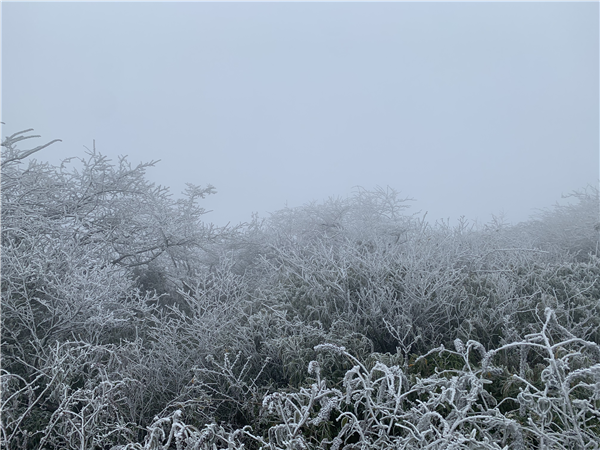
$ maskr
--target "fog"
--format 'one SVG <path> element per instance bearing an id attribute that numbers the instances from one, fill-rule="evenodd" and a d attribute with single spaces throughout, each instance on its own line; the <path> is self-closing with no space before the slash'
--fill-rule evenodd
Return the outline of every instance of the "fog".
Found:
<path id="1" fill-rule="evenodd" d="M 218 193 L 205 200 L 207 220 L 221 225 L 249 220 L 253 211 L 264 217 L 272 211 L 334 196 L 348 196 L 354 187 L 388 186 L 413 199 L 410 212 L 426 214 L 429 220 L 466 218 L 485 222 L 502 213 L 508 222 L 525 221 L 535 209 L 550 206 L 564 194 L 598 182 L 599 159 L 598 72 L 598 3 L 2 3 L 2 137 L 30 127 L 43 137 L 35 145 L 57 138 L 63 139 L 37 156 L 55 163 L 69 156 L 80 156 L 95 143 L 98 151 L 114 159 L 126 154 L 132 162 L 161 160 L 148 174 L 153 181 L 170 187 L 176 197 L 188 183 L 216 186 Z"/>

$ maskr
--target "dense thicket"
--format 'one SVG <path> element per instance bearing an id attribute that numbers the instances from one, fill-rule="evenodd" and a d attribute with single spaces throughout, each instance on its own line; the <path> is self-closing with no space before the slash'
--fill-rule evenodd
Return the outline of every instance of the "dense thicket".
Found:
<path id="1" fill-rule="evenodd" d="M 84 158 L 66 161 L 58 167 L 31 158 L 42 147 L 19 151 L 17 143 L 30 137 L 29 130 L 7 137 L 2 144 L 2 444 L 11 449 L 79 449 L 348 448 L 594 449 L 600 447 L 600 275 L 598 190 L 591 188 L 573 194 L 574 202 L 543 211 L 533 220 L 513 227 L 496 220 L 486 226 L 431 224 L 407 212 L 407 201 L 391 190 L 356 190 L 352 196 L 288 209 L 234 228 L 218 228 L 205 224 L 199 201 L 215 189 L 190 186 L 183 199 L 173 200 L 166 189 L 147 182 L 144 171 L 154 163 L 131 166 L 124 158 L 114 163 L 92 149 Z"/>

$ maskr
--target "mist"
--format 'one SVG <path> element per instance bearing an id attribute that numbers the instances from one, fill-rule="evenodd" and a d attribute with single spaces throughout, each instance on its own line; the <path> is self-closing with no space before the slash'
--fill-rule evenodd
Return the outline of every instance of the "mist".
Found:
<path id="1" fill-rule="evenodd" d="M 115 161 L 124 154 L 134 163 L 161 160 L 147 175 L 156 183 L 169 187 L 177 199 L 189 184 L 216 186 L 217 194 L 206 198 L 207 220 L 219 225 L 249 221 L 253 212 L 264 218 L 275 211 L 333 197 L 349 197 L 356 188 L 389 187 L 414 200 L 410 209 L 431 221 L 467 219 L 484 223 L 499 215 L 512 224 L 529 219 L 535 208 L 546 208 L 570 192 L 599 182 L 598 3 L 316 3 L 304 4 L 282 3 L 3 3 L 2 7 L 2 116 L 4 136 L 30 128 L 47 140 L 63 139 L 36 157 L 56 163 L 65 157 L 82 156 L 92 146 Z"/>

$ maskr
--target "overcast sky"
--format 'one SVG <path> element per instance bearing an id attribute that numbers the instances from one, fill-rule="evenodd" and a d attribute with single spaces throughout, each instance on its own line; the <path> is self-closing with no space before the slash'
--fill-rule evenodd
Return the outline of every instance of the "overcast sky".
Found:
<path id="1" fill-rule="evenodd" d="M 82 156 L 95 138 L 97 150 L 115 159 L 127 154 L 132 162 L 161 160 L 148 177 L 179 194 L 187 183 L 213 184 L 219 193 L 204 202 L 213 211 L 206 219 L 220 225 L 248 220 L 254 210 L 262 216 L 281 208 L 350 193 L 353 187 L 389 186 L 416 200 L 409 211 L 427 213 L 430 219 L 466 217 L 483 223 L 502 212 L 511 223 L 527 219 L 534 208 L 549 207 L 563 194 L 599 182 L 599 3 L 10 3 L 2 3 L 2 137 L 30 127 L 45 140 L 63 139 L 38 156 L 53 163 L 70 156 Z"/>

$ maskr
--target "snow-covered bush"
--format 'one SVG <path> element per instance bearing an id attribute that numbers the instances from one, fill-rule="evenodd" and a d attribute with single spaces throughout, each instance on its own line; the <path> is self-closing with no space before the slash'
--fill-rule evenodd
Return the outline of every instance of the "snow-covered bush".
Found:
<path id="1" fill-rule="evenodd" d="M 253 448 L 280 450 L 321 448 L 334 449 L 446 449 L 450 448 L 489 449 L 525 448 L 592 449 L 600 446 L 600 345 L 572 336 L 559 324 L 553 310 L 547 308 L 539 331 L 519 341 L 488 351 L 479 342 L 455 340 L 453 349 L 439 347 L 418 358 L 414 364 L 436 356 L 448 367 L 436 367 L 434 373 L 426 377 L 420 377 L 395 365 L 377 361 L 370 369 L 341 346 L 326 343 L 315 347 L 315 351 L 347 359 L 353 366 L 345 375 L 341 384 L 335 387 L 328 381 L 321 364 L 315 360 L 307 366 L 313 383 L 294 391 L 280 390 L 268 394 L 262 399 L 263 413 L 271 423 L 260 436 L 248 426 L 241 429 L 228 431 L 214 424 L 206 425 L 203 430 L 185 424 L 180 409 L 150 425 L 145 443 L 120 447 L 142 449 L 166 449 L 175 440 L 178 449 Z M 498 366 L 498 356 L 513 349 L 522 355 L 519 373 L 506 374 L 506 369 Z M 544 361 L 538 378 L 528 367 L 527 352 L 537 354 Z M 499 380 L 508 384 L 501 399 L 492 395 Z"/>
<path id="2" fill-rule="evenodd" d="M 552 249 L 569 252 L 581 261 L 587 260 L 589 253 L 599 257 L 600 229 L 600 202 L 598 188 L 590 185 L 584 189 L 573 192 L 562 197 L 571 201 L 565 204 L 556 204 L 553 208 L 549 208 L 538 211 L 533 220 L 522 224 L 522 228 L 534 238 L 537 245 L 546 249 Z"/>
<path id="3" fill-rule="evenodd" d="M 317 350 L 334 352 L 352 360 L 355 365 L 344 377 L 342 389 L 328 388 L 320 376 L 317 363 L 311 363 L 309 370 L 316 376 L 316 381 L 310 388 L 287 394 L 272 394 L 264 400 L 269 410 L 277 414 L 282 423 L 268 430 L 280 448 L 328 445 L 332 448 L 407 448 L 480 448 L 499 449 L 507 445 L 511 448 L 596 448 L 600 443 L 600 348 L 597 344 L 574 337 L 557 322 L 554 311 L 547 309 L 541 331 L 527 336 L 523 341 L 510 343 L 489 352 L 478 342 L 456 340 L 453 350 L 439 347 L 418 358 L 415 364 L 435 354 L 454 360 L 455 368 L 436 368 L 435 373 L 423 379 L 404 371 L 400 367 L 377 362 L 371 370 L 342 348 L 331 345 L 318 346 Z M 520 388 L 516 397 L 495 398 L 487 389 L 504 370 L 496 364 L 497 355 L 514 348 L 538 353 L 544 361 L 540 379 L 532 379 L 525 360 L 520 374 L 512 374 L 511 381 Z M 325 421 L 333 422 L 328 428 L 320 425 Z"/>
<path id="4" fill-rule="evenodd" d="M 280 211 L 267 218 L 224 230 L 203 224 L 198 201 L 214 189 L 190 187 L 185 199 L 173 201 L 166 190 L 147 181 L 144 172 L 152 163 L 131 167 L 124 158 L 114 164 L 93 150 L 83 159 L 56 166 L 26 159 L 46 146 L 22 151 L 15 144 L 30 137 L 25 131 L 4 139 L 2 161 L 2 298 L 1 441 L 6 448 L 43 449 L 145 449 L 446 448 L 598 448 L 600 431 L 600 264 L 592 220 L 597 214 L 597 192 L 578 195 L 579 203 L 542 214 L 537 221 L 510 227 L 499 219 L 479 228 L 463 220 L 457 227 L 404 215 L 406 204 L 393 190 L 356 190 L 352 196 Z"/>
<path id="5" fill-rule="evenodd" d="M 26 130 L 7 137 L 2 143 L 2 255 L 2 400 L 3 404 L 2 439 L 13 447 L 29 448 L 42 441 L 63 448 L 82 448 L 94 432 L 89 417 L 95 417 L 107 427 L 120 421 L 121 414 L 101 412 L 105 402 L 116 402 L 112 396 L 118 386 L 120 402 L 124 398 L 122 388 L 130 383 L 119 379 L 91 376 L 88 369 L 93 362 L 91 349 L 72 361 L 54 354 L 56 348 L 71 352 L 81 344 L 86 348 L 127 347 L 123 342 L 147 338 L 152 316 L 156 313 L 157 298 L 137 290 L 131 269 L 165 256 L 175 265 L 184 258 L 186 249 L 206 238 L 206 230 L 197 221 L 203 210 L 197 206 L 197 200 L 213 189 L 190 188 L 188 197 L 173 205 L 165 189 L 157 187 L 145 180 L 145 169 L 153 164 L 141 164 L 133 168 L 123 157 L 116 166 L 94 150 L 76 164 L 69 159 L 59 166 L 26 159 L 49 144 L 26 150 L 17 149 L 17 143 L 33 137 Z M 87 376 L 85 388 L 74 386 Z M 49 443 L 58 429 L 62 437 Z M 69 371 L 79 375 L 70 379 Z M 57 378 L 54 372 L 66 374 Z"/>

